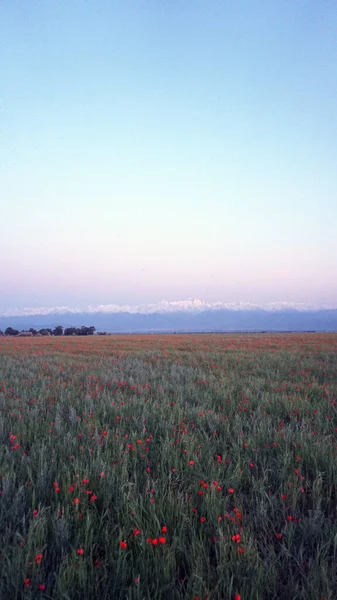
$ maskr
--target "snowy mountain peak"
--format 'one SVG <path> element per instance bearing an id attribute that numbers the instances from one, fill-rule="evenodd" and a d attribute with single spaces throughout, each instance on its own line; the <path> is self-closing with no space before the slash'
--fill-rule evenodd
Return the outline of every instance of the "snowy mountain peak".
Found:
<path id="1" fill-rule="evenodd" d="M 187 300 L 173 301 L 164 300 L 155 304 L 131 305 L 103 304 L 94 306 L 90 305 L 84 308 L 74 308 L 65 306 L 11 309 L 5 312 L 0 316 L 7 317 L 44 315 L 89 314 L 97 314 L 101 313 L 108 314 L 124 313 L 137 314 L 161 314 L 182 312 L 189 313 L 199 313 L 209 311 L 262 311 L 274 312 L 287 311 L 296 311 L 303 312 L 332 309 L 334 307 L 328 306 L 319 306 L 310 304 L 287 302 L 281 301 L 258 305 L 246 302 L 228 303 L 223 301 L 211 302 L 204 301 L 198 298 L 188 298 Z"/>

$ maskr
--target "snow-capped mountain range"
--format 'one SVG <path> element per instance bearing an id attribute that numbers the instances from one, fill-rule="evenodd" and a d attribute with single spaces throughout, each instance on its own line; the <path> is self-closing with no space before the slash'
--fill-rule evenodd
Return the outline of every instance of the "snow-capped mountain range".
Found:
<path id="1" fill-rule="evenodd" d="M 9 309 L 1 314 L 2 317 L 12 317 L 27 316 L 50 315 L 95 314 L 114 314 L 123 313 L 151 315 L 149 314 L 189 313 L 199 313 L 209 311 L 265 311 L 269 312 L 292 311 L 306 312 L 309 311 L 333 310 L 334 307 L 323 305 L 318 305 L 290 302 L 274 302 L 263 304 L 254 304 L 246 302 L 229 303 L 224 301 L 209 302 L 195 298 L 188 298 L 187 300 L 175 301 L 163 301 L 153 304 L 130 305 L 105 304 L 94 306 L 90 305 L 86 307 L 78 308 L 73 308 L 66 306 L 44 307 L 13 309 Z"/>
<path id="2" fill-rule="evenodd" d="M 107 304 L 82 308 L 73 308 L 65 306 L 29 308 L 9 310 L 0 316 L 0 330 L 4 331 L 10 326 L 19 330 L 33 328 L 52 328 L 58 325 L 66 327 L 94 326 L 97 331 L 105 331 L 110 333 L 189 332 L 274 331 L 337 331 L 337 309 L 327 306 L 318 306 L 310 304 L 283 302 L 276 302 L 264 304 L 253 304 L 244 302 L 232 303 L 222 301 L 209 302 L 194 298 L 180 301 L 163 301 L 156 304 L 126 305 Z"/>

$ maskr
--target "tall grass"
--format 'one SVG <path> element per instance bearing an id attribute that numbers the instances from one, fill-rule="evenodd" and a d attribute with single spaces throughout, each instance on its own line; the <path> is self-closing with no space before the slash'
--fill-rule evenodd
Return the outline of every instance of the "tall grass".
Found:
<path id="1" fill-rule="evenodd" d="M 316 600 L 337 598 L 337 472 L 336 468 L 337 402 L 337 336 L 306 336 L 290 340 L 285 336 L 269 336 L 266 344 L 258 337 L 237 336 L 229 341 L 225 336 L 170 338 L 151 338 L 148 345 L 129 337 L 126 346 L 111 345 L 111 340 L 54 340 L 46 345 L 45 340 L 0 341 L 0 598 L 90 599 L 214 599 L 269 600 L 274 598 Z"/>

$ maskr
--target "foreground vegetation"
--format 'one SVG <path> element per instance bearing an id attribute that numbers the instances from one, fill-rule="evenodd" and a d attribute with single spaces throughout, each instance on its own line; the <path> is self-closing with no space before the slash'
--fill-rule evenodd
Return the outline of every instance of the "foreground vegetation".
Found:
<path id="1" fill-rule="evenodd" d="M 202 599 L 265 600 L 276 599 L 331 600 L 337 597 L 337 469 L 337 335 L 329 334 L 281 335 L 117 336 L 78 338 L 0 338 L 0 598 L 21 599 Z"/>

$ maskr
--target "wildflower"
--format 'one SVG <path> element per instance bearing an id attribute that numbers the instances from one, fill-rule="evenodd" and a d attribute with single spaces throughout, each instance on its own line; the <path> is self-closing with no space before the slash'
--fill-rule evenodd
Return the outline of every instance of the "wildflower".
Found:
<path id="1" fill-rule="evenodd" d="M 44 591 L 46 586 L 44 584 L 40 584 L 39 588 L 41 590 L 39 591 Z"/>
<path id="2" fill-rule="evenodd" d="M 234 494 L 234 489 L 233 488 L 229 488 L 228 491 L 228 492 L 232 494 L 233 492 Z"/>
<path id="3" fill-rule="evenodd" d="M 240 554 L 244 554 L 245 550 L 244 547 L 240 547 L 239 546 L 238 551 Z"/>
<path id="4" fill-rule="evenodd" d="M 24 581 L 24 583 L 25 587 L 29 587 L 30 585 L 30 578 L 26 578 Z"/>
<path id="5" fill-rule="evenodd" d="M 82 548 L 78 548 L 80 549 L 77 549 L 77 554 L 81 556 L 83 556 L 85 552 L 86 551 Z"/>
<path id="6" fill-rule="evenodd" d="M 282 533 L 276 533 L 276 538 L 279 540 L 283 539 L 282 538 Z"/>
<path id="7" fill-rule="evenodd" d="M 136 537 L 137 536 L 141 533 L 141 530 L 137 528 L 133 528 L 133 533 Z"/>
<path id="8" fill-rule="evenodd" d="M 235 600 L 241 600 L 241 595 L 239 594 L 235 594 Z"/>
<path id="9" fill-rule="evenodd" d="M 93 502 L 97 500 L 97 495 L 93 494 L 90 499 L 91 502 Z"/>
<path id="10" fill-rule="evenodd" d="M 121 541 L 119 545 L 120 545 L 120 548 L 125 549 L 127 548 L 127 542 L 125 541 Z"/>
<path id="11" fill-rule="evenodd" d="M 194 465 L 196 463 L 192 460 L 190 460 L 189 463 L 190 465 Z"/>
<path id="12" fill-rule="evenodd" d="M 77 496 L 72 502 L 72 504 L 77 505 L 81 504 L 80 503 L 80 500 Z"/>
<path id="13" fill-rule="evenodd" d="M 162 526 L 161 528 L 161 532 L 163 533 L 167 533 L 167 527 L 166 526 Z"/>
<path id="14" fill-rule="evenodd" d="M 200 522 L 203 523 L 207 520 L 206 519 L 203 515 L 201 518 L 200 516 Z"/>
<path id="15" fill-rule="evenodd" d="M 232 541 L 237 542 L 235 543 L 240 543 L 241 539 L 241 538 L 240 534 L 237 534 L 232 536 Z"/>
<path id="16" fill-rule="evenodd" d="M 40 553 L 36 555 L 34 559 L 35 559 L 36 564 L 40 565 L 38 564 L 40 564 L 43 557 L 43 555 L 44 554 Z"/>
<path id="17" fill-rule="evenodd" d="M 33 512 L 33 516 L 36 517 L 38 516 L 38 511 L 39 513 L 38 509 L 35 509 Z"/>
<path id="18" fill-rule="evenodd" d="M 160 544 L 162 544 L 162 545 L 166 543 L 166 538 L 162 536 L 158 538 L 160 539 L 159 540 Z"/>

